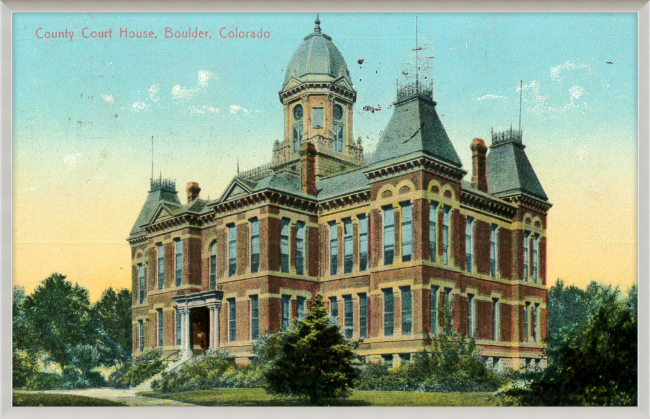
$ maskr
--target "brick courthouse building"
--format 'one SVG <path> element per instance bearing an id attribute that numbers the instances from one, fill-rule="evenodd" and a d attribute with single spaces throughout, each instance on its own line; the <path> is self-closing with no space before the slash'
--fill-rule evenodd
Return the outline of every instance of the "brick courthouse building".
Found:
<path id="1" fill-rule="evenodd" d="M 188 357 L 200 350 L 226 350 L 240 362 L 251 358 L 253 342 L 267 332 L 285 328 L 308 309 L 310 300 L 319 292 L 325 297 L 331 316 L 348 339 L 362 340 L 357 352 L 395 364 L 407 361 L 440 333 L 442 307 L 448 303 L 453 314 L 453 329 L 474 336 L 482 356 L 491 366 L 519 368 L 542 363 L 543 343 L 546 333 L 546 216 L 551 205 L 525 153 L 520 131 L 493 132 L 489 149 L 481 138 L 463 143 L 473 151 L 471 183 L 462 179 L 467 174 L 436 112 L 431 88 L 416 82 L 398 89 L 392 117 L 383 131 L 375 152 L 365 159 L 361 142 L 353 136 L 353 108 L 357 96 L 346 62 L 330 37 L 321 32 L 318 19 L 313 33 L 307 36 L 291 58 L 279 97 L 284 107 L 284 140 L 274 142 L 271 163 L 235 176 L 218 200 L 202 200 L 198 183 L 187 184 L 187 203 L 180 202 L 174 182 L 152 178 L 150 193 L 128 239 L 132 249 L 133 329 L 134 355 L 156 347 Z"/>

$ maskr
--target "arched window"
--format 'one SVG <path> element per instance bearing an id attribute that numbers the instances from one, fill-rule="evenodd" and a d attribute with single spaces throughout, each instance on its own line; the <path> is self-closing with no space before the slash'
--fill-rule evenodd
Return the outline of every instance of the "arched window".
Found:
<path id="1" fill-rule="evenodd" d="M 216 289 L 217 263 L 217 243 L 215 239 L 211 244 L 209 249 L 210 255 L 210 270 L 209 274 L 210 284 L 210 289 L 212 290 Z"/>
<path id="2" fill-rule="evenodd" d="M 293 135 L 293 148 L 294 152 L 298 152 L 302 141 L 303 131 L 303 109 L 302 105 L 298 104 L 293 109 L 292 133 Z"/>

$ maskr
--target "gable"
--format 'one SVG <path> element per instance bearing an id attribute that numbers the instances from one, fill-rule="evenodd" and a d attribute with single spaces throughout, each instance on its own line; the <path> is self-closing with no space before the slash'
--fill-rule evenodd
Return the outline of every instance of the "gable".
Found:
<path id="1" fill-rule="evenodd" d="M 292 77 L 289 81 L 284 87 L 283 90 L 289 90 L 294 88 L 300 85 L 302 83 L 294 77 Z"/>
<path id="2" fill-rule="evenodd" d="M 174 216 L 173 210 L 168 206 L 163 203 L 161 203 L 151 219 L 148 224 L 153 224 L 170 219 Z"/>
<path id="3" fill-rule="evenodd" d="M 253 191 L 249 186 L 235 178 L 228 187 L 223 194 L 219 200 L 221 202 L 227 201 L 233 199 L 249 194 Z"/>

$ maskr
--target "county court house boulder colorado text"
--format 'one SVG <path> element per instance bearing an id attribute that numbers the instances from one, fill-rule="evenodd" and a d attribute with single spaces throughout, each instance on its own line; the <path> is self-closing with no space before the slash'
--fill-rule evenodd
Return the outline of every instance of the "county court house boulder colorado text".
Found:
<path id="1" fill-rule="evenodd" d="M 250 359 L 254 342 L 267 332 L 283 329 L 305 313 L 317 292 L 324 296 L 331 316 L 348 340 L 362 340 L 356 352 L 394 365 L 408 361 L 442 331 L 442 307 L 451 306 L 453 329 L 475 338 L 482 357 L 494 368 L 542 366 L 547 313 L 546 258 L 546 218 L 551 205 L 524 151 L 520 130 L 493 132 L 488 146 L 478 138 L 455 145 L 472 148 L 471 182 L 462 180 L 467 173 L 437 114 L 431 87 L 416 81 L 398 88 L 393 113 L 372 155 L 365 157 L 361 140 L 353 137 L 353 109 L 357 96 L 345 58 L 317 21 L 313 32 L 306 36 L 289 61 L 279 96 L 284 114 L 284 138 L 272 144 L 271 162 L 237 175 L 218 199 L 203 200 L 198 183 L 187 183 L 187 203 L 180 202 L 174 181 L 153 178 L 148 196 L 128 239 L 132 249 L 133 351 L 135 355 L 157 348 L 186 359 L 204 351 L 226 350 L 240 363 Z"/>

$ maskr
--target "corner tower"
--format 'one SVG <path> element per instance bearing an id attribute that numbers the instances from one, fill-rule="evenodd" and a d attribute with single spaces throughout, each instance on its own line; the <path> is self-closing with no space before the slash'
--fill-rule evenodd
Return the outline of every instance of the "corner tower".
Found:
<path id="1" fill-rule="evenodd" d="M 363 150 L 360 139 L 355 142 L 353 132 L 353 108 L 357 97 L 345 59 L 330 37 L 321 31 L 320 22 L 317 16 L 314 31 L 305 38 L 292 57 L 288 65 L 283 86 L 279 94 L 280 101 L 284 106 L 284 141 L 276 141 L 274 146 L 273 163 L 274 169 L 298 169 L 301 144 L 307 142 L 313 143 L 316 151 L 315 162 L 315 174 L 318 178 L 363 165 Z"/>

